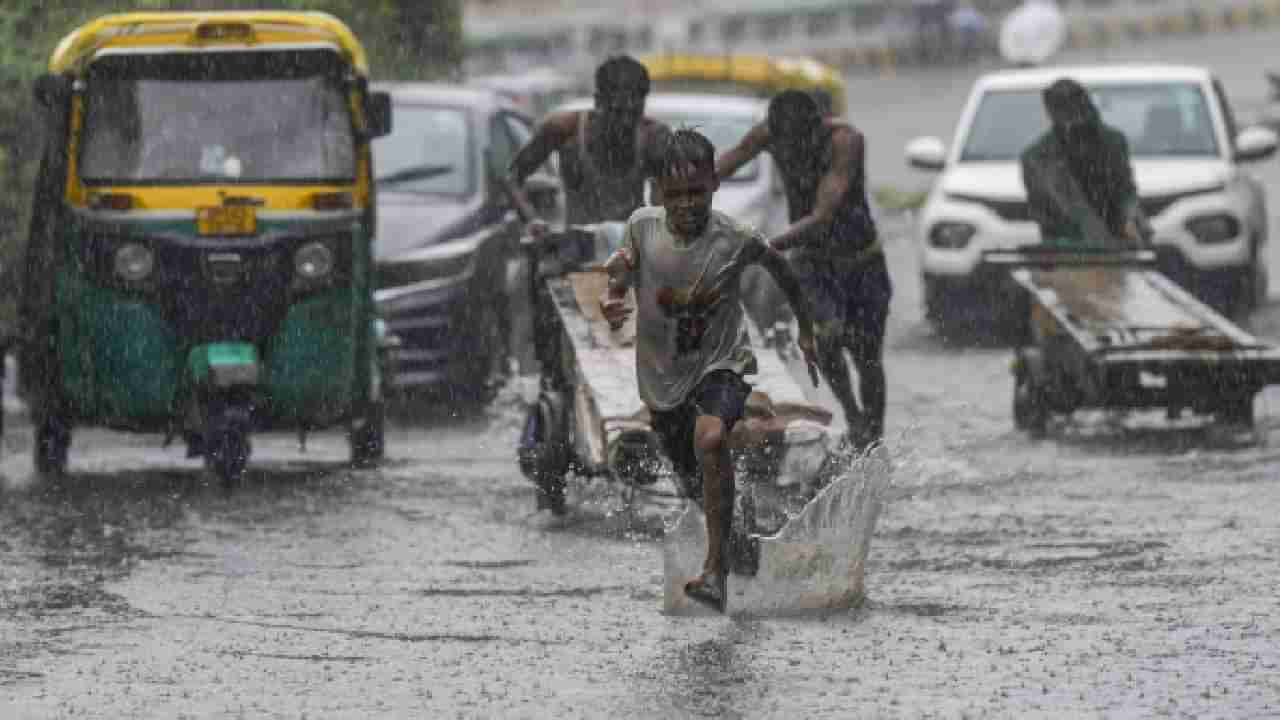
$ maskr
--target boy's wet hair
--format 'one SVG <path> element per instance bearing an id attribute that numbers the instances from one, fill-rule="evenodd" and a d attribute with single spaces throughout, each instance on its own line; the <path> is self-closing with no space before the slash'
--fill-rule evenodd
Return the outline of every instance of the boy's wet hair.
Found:
<path id="1" fill-rule="evenodd" d="M 670 178 L 685 177 L 705 170 L 715 174 L 716 158 L 714 145 L 706 136 L 692 128 L 680 128 L 668 134 L 667 139 L 660 157 L 660 178 Z"/>
<path id="2" fill-rule="evenodd" d="M 785 90 L 772 98 L 768 107 L 767 122 L 771 135 L 779 136 L 794 128 L 814 125 L 821 121 L 822 115 L 817 101 L 809 93 L 798 90 Z"/>
<path id="3" fill-rule="evenodd" d="M 650 89 L 650 80 L 648 72 L 643 64 L 628 55 L 616 55 L 608 58 L 597 68 L 595 75 L 596 93 L 606 95 L 621 92 L 638 92 L 647 95 Z"/>

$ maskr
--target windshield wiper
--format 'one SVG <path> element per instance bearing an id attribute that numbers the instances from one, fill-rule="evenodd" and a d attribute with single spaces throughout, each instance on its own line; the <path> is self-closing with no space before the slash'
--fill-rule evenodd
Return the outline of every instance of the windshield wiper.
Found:
<path id="1" fill-rule="evenodd" d="M 429 179 L 441 175 L 453 172 L 456 166 L 451 165 L 427 165 L 426 164 L 407 167 L 377 178 L 375 183 L 380 186 Z"/>

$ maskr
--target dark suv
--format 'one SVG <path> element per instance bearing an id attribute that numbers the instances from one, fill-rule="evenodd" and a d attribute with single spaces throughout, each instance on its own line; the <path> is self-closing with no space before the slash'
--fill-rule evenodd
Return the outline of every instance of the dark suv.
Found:
<path id="1" fill-rule="evenodd" d="M 513 305 L 518 274 L 520 225 L 499 182 L 515 152 L 531 137 L 532 121 L 496 92 L 453 85 L 414 83 L 381 86 L 392 95 L 394 132 L 373 144 L 378 193 L 378 228 L 375 252 L 378 310 L 401 343 L 394 356 L 394 391 L 431 390 L 459 399 L 483 401 L 508 367 L 511 350 Z M 530 199 L 551 217 L 559 205 L 559 185 L 549 171 L 529 179 Z"/>

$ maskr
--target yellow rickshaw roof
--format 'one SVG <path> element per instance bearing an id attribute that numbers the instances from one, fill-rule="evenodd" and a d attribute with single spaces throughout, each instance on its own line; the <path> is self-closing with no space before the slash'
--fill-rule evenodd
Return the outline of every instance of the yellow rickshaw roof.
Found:
<path id="1" fill-rule="evenodd" d="M 775 65 L 782 74 L 793 80 L 810 83 L 816 86 L 833 88 L 838 87 L 843 87 L 843 80 L 840 74 L 831 67 L 811 58 L 796 57 L 794 58 L 781 58 L 774 61 Z"/>
<path id="2" fill-rule="evenodd" d="M 762 55 L 725 55 L 684 53 L 649 54 L 640 58 L 655 83 L 676 80 L 714 80 L 755 85 L 772 92 L 786 88 L 818 88 L 827 90 L 843 99 L 845 87 L 841 74 L 829 66 L 811 58 L 799 57 L 778 58 Z"/>
<path id="3" fill-rule="evenodd" d="M 713 55 L 674 53 L 644 56 L 639 59 L 649 72 L 651 80 L 657 82 L 674 79 L 724 80 L 763 85 L 773 85 L 777 71 L 772 61 L 767 56 L 749 55 Z"/>
<path id="4" fill-rule="evenodd" d="M 136 48 L 164 46 L 199 48 L 208 45 L 225 45 L 226 41 L 213 37 L 200 37 L 201 28 L 249 26 L 253 37 L 243 44 L 256 47 L 321 42 L 333 44 L 358 73 L 366 76 L 369 70 L 366 52 L 351 30 L 338 18 L 323 12 L 214 11 L 210 12 L 142 12 L 105 15 L 78 28 L 61 40 L 50 57 L 49 70 L 54 73 L 79 71 L 103 48 Z"/>

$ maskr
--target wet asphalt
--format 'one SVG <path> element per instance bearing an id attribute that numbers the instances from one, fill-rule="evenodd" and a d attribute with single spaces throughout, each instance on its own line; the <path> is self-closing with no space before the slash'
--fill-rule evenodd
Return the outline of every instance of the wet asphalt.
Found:
<path id="1" fill-rule="evenodd" d="M 512 382 L 487 409 L 395 423 L 384 467 L 360 472 L 345 468 L 346 440 L 334 432 L 312 437 L 304 454 L 290 435 L 262 437 L 245 486 L 227 494 L 178 448 L 161 449 L 159 438 L 87 431 L 76 434 L 69 477 L 55 483 L 36 479 L 30 468 L 31 432 L 21 413 L 11 413 L 0 459 L 0 718 L 693 717 L 1280 717 L 1280 573 L 1280 389 L 1259 396 L 1257 433 L 1241 438 L 1194 417 L 1172 423 L 1159 414 L 1080 413 L 1036 442 L 1012 429 L 1010 350 L 987 342 L 946 342 L 921 320 L 919 290 L 905 220 L 885 224 L 895 295 L 887 356 L 890 382 L 889 447 L 897 468 L 872 547 L 864 606 L 845 612 L 785 619 L 677 618 L 661 615 L 661 529 L 679 507 L 668 497 L 628 497 L 605 482 L 573 483 L 570 515 L 561 521 L 535 512 L 532 491 L 515 467 L 514 448 L 528 383 Z M 951 111 L 947 93 L 911 99 L 902 88 L 968 86 L 959 72 L 853 80 L 853 97 L 883 96 L 884 136 L 913 134 L 922 113 Z M 1280 305 L 1271 304 L 1249 319 L 1251 329 L 1280 343 Z M 1224 78 L 1230 93 L 1250 85 L 1243 69 Z M 1274 160 L 1259 172 L 1277 189 L 1280 179 Z M 1235 39 L 1273 48 L 1276 34 Z M 891 178 L 889 151 L 870 168 Z M 1237 63 L 1219 46 L 1223 66 Z"/>

